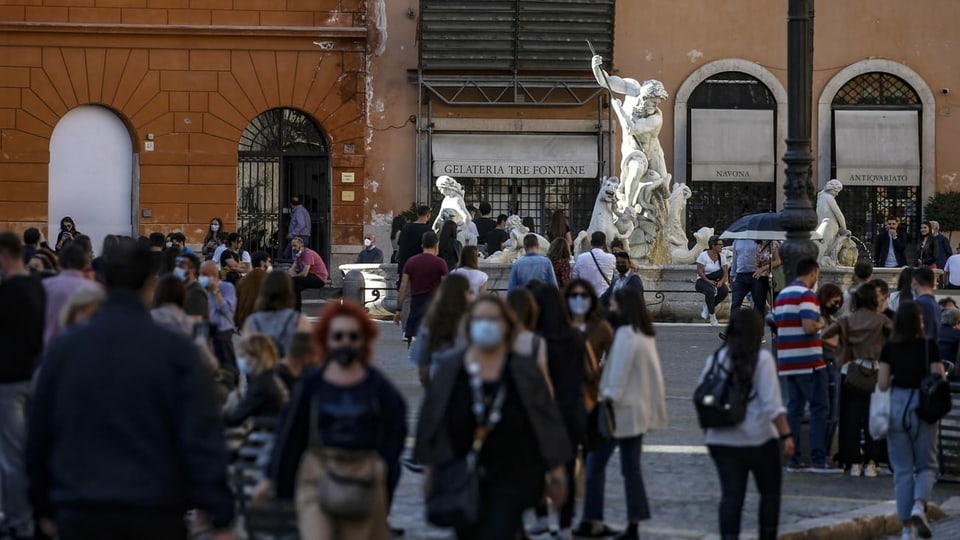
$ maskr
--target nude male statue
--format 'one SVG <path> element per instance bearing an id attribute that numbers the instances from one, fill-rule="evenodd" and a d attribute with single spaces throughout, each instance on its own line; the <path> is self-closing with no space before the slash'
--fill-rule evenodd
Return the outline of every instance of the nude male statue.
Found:
<path id="1" fill-rule="evenodd" d="M 608 75 L 602 68 L 603 59 L 599 54 L 592 57 L 592 70 L 599 85 L 615 93 L 624 94 L 624 101 L 614 98 L 611 104 L 620 122 L 622 130 L 621 162 L 620 171 L 628 204 L 636 204 L 640 184 L 646 176 L 648 170 L 656 171 L 661 179 L 668 177 L 663 151 L 658 138 L 664 120 L 658 104 L 669 96 L 661 82 L 656 80 L 648 80 L 641 83 L 634 79 Z"/>
<path id="2" fill-rule="evenodd" d="M 828 224 L 823 232 L 820 248 L 820 258 L 825 258 L 834 263 L 838 252 L 838 243 L 842 237 L 849 236 L 850 232 L 847 228 L 845 218 L 836 201 L 836 197 L 844 187 L 839 180 L 833 179 L 825 184 L 824 188 L 818 195 L 816 208 L 818 217 L 821 221 L 828 220 Z"/>

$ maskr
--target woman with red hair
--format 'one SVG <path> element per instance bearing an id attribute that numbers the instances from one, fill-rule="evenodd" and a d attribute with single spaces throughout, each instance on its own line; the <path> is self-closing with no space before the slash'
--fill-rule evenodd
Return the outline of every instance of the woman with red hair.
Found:
<path id="1" fill-rule="evenodd" d="M 304 539 L 357 539 L 384 540 L 389 536 L 387 521 L 389 498 L 399 478 L 399 460 L 407 436 L 406 405 L 402 396 L 388 379 L 372 365 L 377 329 L 362 308 L 353 302 L 328 304 L 316 326 L 315 335 L 321 362 L 319 368 L 306 375 L 291 401 L 284 424 L 278 435 L 271 460 L 270 474 L 279 498 L 296 498 L 300 537 Z"/>

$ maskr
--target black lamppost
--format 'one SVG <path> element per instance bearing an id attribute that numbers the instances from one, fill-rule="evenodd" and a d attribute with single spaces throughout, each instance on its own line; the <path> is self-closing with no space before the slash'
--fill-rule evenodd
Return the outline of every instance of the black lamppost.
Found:
<path id="1" fill-rule="evenodd" d="M 780 249 L 787 283 L 795 279 L 797 262 L 806 257 L 817 257 L 819 251 L 810 234 L 817 224 L 817 215 L 812 202 L 816 192 L 812 183 L 812 169 L 813 157 L 811 146 L 814 0 L 789 0 L 788 23 L 788 134 L 784 159 L 786 166 L 786 175 L 784 187 L 785 201 L 781 216 L 781 225 L 786 233 L 786 240 Z"/>

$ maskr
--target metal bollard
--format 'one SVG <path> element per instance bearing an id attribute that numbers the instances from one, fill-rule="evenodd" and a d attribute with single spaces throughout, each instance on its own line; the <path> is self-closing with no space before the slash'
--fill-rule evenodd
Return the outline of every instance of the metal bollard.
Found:
<path id="1" fill-rule="evenodd" d="M 365 279 L 361 271 L 355 269 L 347 272 L 343 279 L 342 298 L 351 300 L 361 305 L 365 304 Z"/>

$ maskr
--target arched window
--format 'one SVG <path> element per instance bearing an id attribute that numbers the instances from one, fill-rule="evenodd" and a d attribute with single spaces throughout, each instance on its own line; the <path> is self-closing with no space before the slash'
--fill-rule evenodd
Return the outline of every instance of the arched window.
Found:
<path id="1" fill-rule="evenodd" d="M 297 195 L 311 215 L 311 247 L 329 261 L 329 229 L 330 199 L 329 164 L 326 140 L 318 126 L 307 115 L 292 109 L 271 109 L 255 117 L 242 133 L 238 147 L 239 158 L 237 175 L 238 189 L 237 215 L 238 229 L 248 251 L 265 250 L 275 259 L 283 258 L 290 215 L 288 202 L 292 196 Z"/>
<path id="2" fill-rule="evenodd" d="M 847 218 L 847 225 L 853 235 L 870 242 L 883 226 L 887 217 L 898 217 L 911 238 L 918 233 L 921 205 L 921 140 L 922 103 L 915 89 L 901 77 L 883 72 L 868 72 L 855 77 L 844 84 L 832 99 L 832 147 L 831 174 L 845 185 L 836 200 Z"/>
<path id="3" fill-rule="evenodd" d="M 711 76 L 696 87 L 688 100 L 687 178 L 692 195 L 688 202 L 687 232 L 705 226 L 713 227 L 719 232 L 741 215 L 775 210 L 776 200 L 777 143 L 776 138 L 776 100 L 768 87 L 754 76 L 739 71 L 727 71 Z"/>

